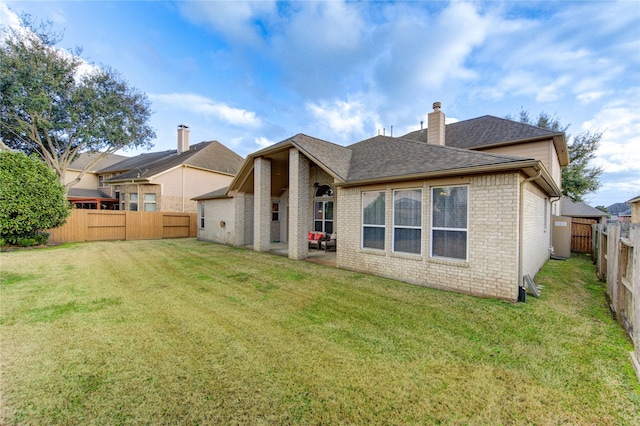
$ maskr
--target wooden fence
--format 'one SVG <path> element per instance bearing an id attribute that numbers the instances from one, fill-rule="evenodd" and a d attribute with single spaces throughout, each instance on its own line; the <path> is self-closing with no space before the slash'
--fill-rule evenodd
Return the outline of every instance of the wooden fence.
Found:
<path id="1" fill-rule="evenodd" d="M 585 218 L 572 218 L 571 225 L 571 252 L 588 253 L 592 252 L 592 225 L 597 223 L 597 220 Z"/>
<path id="2" fill-rule="evenodd" d="M 152 239 L 197 237 L 197 213 L 145 212 L 131 211 L 88 210 L 73 209 L 64 226 L 46 231 L 50 233 L 49 241 L 54 243 L 115 240 L 129 240 Z"/>
<path id="3" fill-rule="evenodd" d="M 607 297 L 610 308 L 616 320 L 622 325 L 633 341 L 634 347 L 631 357 L 634 368 L 640 382 L 640 224 L 619 223 L 593 225 L 594 256 L 596 260 L 598 276 L 607 283 Z"/>

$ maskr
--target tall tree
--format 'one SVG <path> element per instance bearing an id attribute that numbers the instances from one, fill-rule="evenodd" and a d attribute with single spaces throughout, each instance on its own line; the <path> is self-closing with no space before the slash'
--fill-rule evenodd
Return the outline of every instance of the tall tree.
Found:
<path id="1" fill-rule="evenodd" d="M 28 17 L 22 17 L 23 27 L 19 29 L 2 28 L 2 40 L 0 44 L 0 136 L 7 146 L 29 154 L 36 153 L 55 172 L 60 182 L 64 184 L 66 170 L 80 152 L 98 153 L 75 180 L 66 184 L 67 189 L 80 180 L 86 171 L 107 155 L 126 148 L 151 147 L 150 140 L 156 136 L 148 123 L 151 113 L 149 100 L 145 94 L 132 87 L 113 69 L 91 66 L 81 58 L 79 49 L 67 51 L 56 48 L 62 37 L 52 31 L 50 24 L 33 24 Z"/>
<path id="2" fill-rule="evenodd" d="M 562 170 L 562 190 L 564 195 L 575 201 L 584 201 L 584 196 L 597 190 L 600 186 L 600 178 L 603 168 L 590 164 L 595 156 L 603 135 L 601 131 L 584 131 L 573 137 L 567 135 L 568 142 L 569 165 Z M 518 119 L 521 123 L 529 124 L 559 132 L 566 132 L 569 126 L 563 126 L 556 115 L 551 115 L 545 112 L 541 112 L 536 120 L 532 120 L 527 110 L 521 109 Z M 514 120 L 511 116 L 505 117 Z"/>

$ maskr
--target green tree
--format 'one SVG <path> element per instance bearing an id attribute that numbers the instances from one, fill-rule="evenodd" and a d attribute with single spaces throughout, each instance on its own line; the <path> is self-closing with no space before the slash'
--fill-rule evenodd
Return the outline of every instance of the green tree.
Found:
<path id="1" fill-rule="evenodd" d="M 20 150 L 28 154 L 37 154 L 56 174 L 60 182 L 64 184 L 66 169 L 81 151 L 98 153 L 74 181 L 67 183 L 66 188 L 70 187 L 82 178 L 85 172 L 108 154 L 127 148 L 150 147 L 150 141 L 156 135 L 147 123 L 151 113 L 149 100 L 145 94 L 132 87 L 113 69 L 91 66 L 80 57 L 80 50 L 67 51 L 55 48 L 61 37 L 52 32 L 50 24 L 33 24 L 28 17 L 22 17 L 24 28 L 16 29 L 2 28 L 2 42 L 0 46 L 0 136 L 8 147 Z"/>
<path id="2" fill-rule="evenodd" d="M 603 171 L 601 167 L 591 165 L 603 135 L 601 131 L 584 131 L 573 137 L 567 135 L 568 145 L 569 165 L 562 170 L 562 190 L 564 195 L 575 201 L 584 201 L 584 196 L 597 190 L 600 186 L 600 177 Z M 531 118 L 527 110 L 521 109 L 518 119 L 521 123 L 529 124 L 559 132 L 566 132 L 569 126 L 563 126 L 556 115 L 551 115 L 545 112 L 541 112 L 535 121 Z M 514 120 L 511 116 L 505 117 Z"/>
<path id="3" fill-rule="evenodd" d="M 54 172 L 49 168 L 36 156 L 28 156 L 22 152 L 12 151 L 0 151 L 0 238 L 12 243 L 22 238 L 35 238 L 39 231 L 57 227 L 63 224 L 70 213 L 70 205 L 66 198 L 65 189 L 59 182 Z"/>

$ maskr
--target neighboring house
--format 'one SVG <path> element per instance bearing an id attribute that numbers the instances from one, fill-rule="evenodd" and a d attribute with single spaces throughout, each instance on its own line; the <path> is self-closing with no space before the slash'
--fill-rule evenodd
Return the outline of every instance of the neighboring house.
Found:
<path id="1" fill-rule="evenodd" d="M 95 194 L 102 194 L 119 210 L 161 211 L 168 212 L 196 212 L 196 203 L 192 198 L 211 188 L 222 188 L 227 187 L 243 163 L 243 158 L 217 141 L 203 142 L 189 146 L 189 128 L 182 124 L 178 128 L 178 146 L 176 150 L 140 154 L 134 157 L 123 157 L 117 162 L 113 162 L 93 172 L 89 184 L 83 185 L 81 190 L 74 187 L 70 193 L 81 195 L 90 191 Z"/>
<path id="2" fill-rule="evenodd" d="M 611 215 L 611 219 L 619 221 L 627 222 L 631 221 L 632 212 L 629 204 L 625 203 L 615 203 L 607 207 L 607 209 Z"/>
<path id="3" fill-rule="evenodd" d="M 640 195 L 639 196 L 632 198 L 625 203 L 631 206 L 631 222 L 634 223 L 640 223 Z"/>
<path id="4" fill-rule="evenodd" d="M 255 251 L 268 251 L 273 240 L 287 242 L 289 258 L 302 260 L 308 256 L 308 231 L 337 232 L 336 266 L 445 290 L 516 301 L 524 275 L 534 276 L 550 256 L 551 203 L 561 196 L 561 168 L 569 164 L 565 134 L 490 116 L 445 125 L 445 116 L 437 102 L 428 118 L 428 128 L 399 137 L 378 136 L 347 146 L 341 146 L 305 135 L 299 134 L 250 155 L 226 191 L 217 191 L 199 197 L 199 238 L 240 246 L 252 245 Z"/>
<path id="5" fill-rule="evenodd" d="M 560 201 L 560 206 L 561 216 L 584 219 L 589 219 L 593 220 L 593 223 L 602 223 L 606 222 L 608 215 L 604 212 L 588 205 L 582 202 L 575 202 L 568 197 L 563 196 Z"/>
<path id="6" fill-rule="evenodd" d="M 85 166 L 91 163 L 95 157 L 101 153 L 81 153 L 70 165 L 65 174 L 65 184 L 71 182 L 80 177 L 80 180 L 69 189 L 67 195 L 68 199 L 76 208 L 91 209 L 117 209 L 118 205 L 118 201 L 113 195 L 110 190 L 100 185 L 101 181 L 98 171 L 128 158 L 125 156 L 113 154 L 109 154 L 97 162 L 82 174 Z"/>

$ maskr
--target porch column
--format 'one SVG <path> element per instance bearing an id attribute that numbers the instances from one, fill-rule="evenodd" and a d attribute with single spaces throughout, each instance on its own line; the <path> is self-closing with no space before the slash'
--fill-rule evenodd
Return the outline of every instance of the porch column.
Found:
<path id="1" fill-rule="evenodd" d="M 310 230 L 309 227 L 310 214 L 309 207 L 309 160 L 295 148 L 291 148 L 289 152 L 289 217 L 288 256 L 292 259 L 304 259 L 308 257 L 308 248 L 307 235 Z"/>
<path id="2" fill-rule="evenodd" d="M 254 251 L 270 251 L 270 246 L 271 198 L 271 162 L 263 157 L 259 157 L 254 159 L 254 237 L 253 239 Z"/>
<path id="3" fill-rule="evenodd" d="M 247 213 L 245 210 L 245 206 L 246 194 L 239 192 L 234 196 L 234 224 L 235 228 L 234 230 L 235 240 L 233 244 L 236 246 L 243 246 L 247 244 L 245 234 L 245 224 L 248 220 L 247 217 Z"/>

